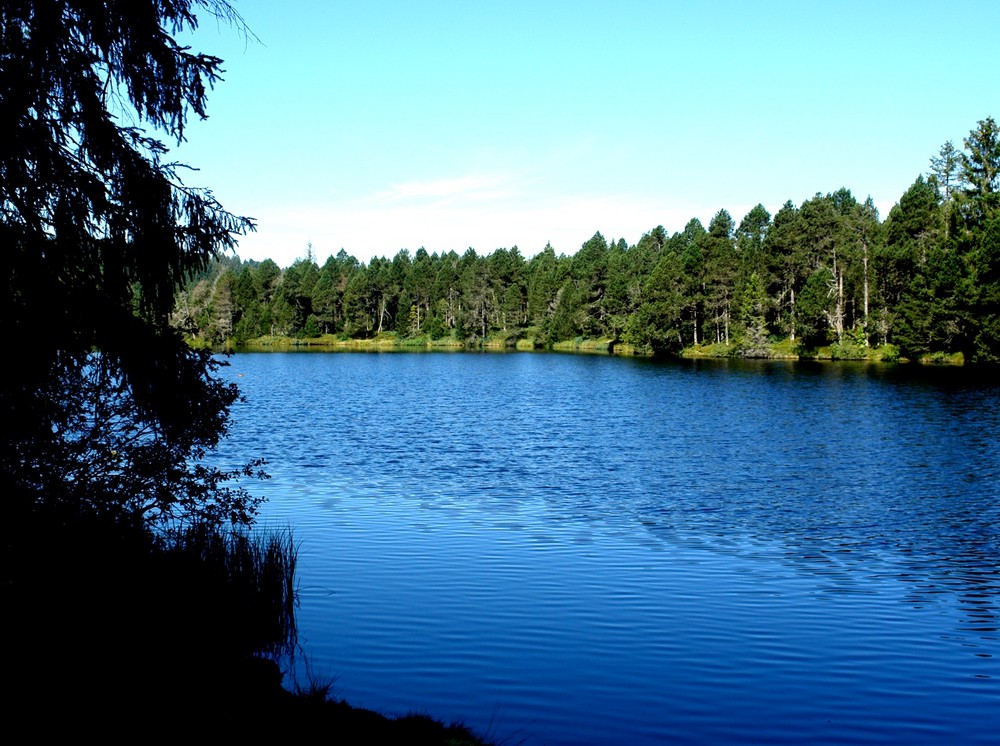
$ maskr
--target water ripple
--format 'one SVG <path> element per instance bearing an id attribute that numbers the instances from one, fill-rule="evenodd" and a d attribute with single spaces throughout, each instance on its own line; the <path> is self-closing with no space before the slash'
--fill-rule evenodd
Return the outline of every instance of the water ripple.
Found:
<path id="1" fill-rule="evenodd" d="M 264 355 L 236 355 L 232 367 L 247 398 L 219 458 L 237 464 L 241 455 L 263 455 L 270 461 L 268 523 L 291 522 L 302 545 L 300 626 L 314 664 L 337 675 L 338 695 L 384 711 L 424 710 L 537 743 L 868 742 L 989 742 L 995 734 L 982 715 L 1000 702 L 1000 486 L 1000 387 L 964 371 L 713 361 L 682 363 L 552 355 Z"/>

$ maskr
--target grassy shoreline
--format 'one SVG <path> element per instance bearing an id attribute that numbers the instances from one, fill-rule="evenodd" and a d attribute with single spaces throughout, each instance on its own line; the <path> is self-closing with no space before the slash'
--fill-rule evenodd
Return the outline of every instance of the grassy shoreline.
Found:
<path id="1" fill-rule="evenodd" d="M 346 338 L 336 335 L 323 335 L 311 338 L 276 336 L 261 337 L 238 344 L 229 339 L 221 348 L 233 352 L 304 351 L 327 352 L 352 351 L 377 352 L 426 351 L 544 351 L 646 357 L 656 356 L 652 349 L 636 347 L 611 338 L 579 338 L 548 343 L 534 336 L 496 335 L 483 340 L 463 340 L 452 337 L 433 339 L 428 336 L 404 337 L 394 332 L 385 332 L 369 338 Z M 877 363 L 917 363 L 927 365 L 963 366 L 965 362 L 962 353 L 935 352 L 913 360 L 903 357 L 894 345 L 866 346 L 844 342 L 809 348 L 785 338 L 752 351 L 737 343 L 702 344 L 685 347 L 676 356 L 686 358 L 840 361 L 853 361 Z M 188 340 L 193 347 L 211 348 L 209 341 L 193 338 Z"/>

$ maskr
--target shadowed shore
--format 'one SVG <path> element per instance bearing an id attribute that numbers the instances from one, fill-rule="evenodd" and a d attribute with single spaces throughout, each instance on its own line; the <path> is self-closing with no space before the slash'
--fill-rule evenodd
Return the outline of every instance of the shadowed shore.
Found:
<path id="1" fill-rule="evenodd" d="M 329 689 L 320 685 L 299 688 L 285 681 L 275 660 L 294 649 L 294 595 L 288 591 L 294 574 L 295 550 L 289 534 L 263 534 L 244 542 L 209 533 L 165 546 L 151 541 L 149 534 L 93 523 L 62 526 L 47 522 L 6 541 L 4 577 L 0 589 L 6 635 L 4 719 L 6 733 L 23 741 L 48 735 L 78 738 L 85 735 L 147 740 L 194 737 L 311 738 L 320 736 L 335 743 L 384 743 L 477 745 L 487 743 L 462 725 L 445 725 L 421 714 L 391 718 L 329 698 Z"/>
<path id="2" fill-rule="evenodd" d="M 300 739 L 321 736 L 336 744 L 372 743 L 477 746 L 489 743 L 461 724 L 446 725 L 426 715 L 412 714 L 394 718 L 311 693 L 292 693 L 281 686 L 281 673 L 273 662 L 261 659 L 226 662 L 225 667 L 215 668 L 209 661 L 188 671 L 179 671 L 158 661 L 145 668 L 109 657 L 99 667 L 85 668 L 80 655 L 61 661 L 66 668 L 51 667 L 14 685 L 18 687 L 5 703 L 7 733 L 24 733 L 33 738 L 45 736 L 79 737 L 89 735 L 117 738 L 131 737 L 146 738 L 195 736 L 230 739 L 234 737 Z"/>

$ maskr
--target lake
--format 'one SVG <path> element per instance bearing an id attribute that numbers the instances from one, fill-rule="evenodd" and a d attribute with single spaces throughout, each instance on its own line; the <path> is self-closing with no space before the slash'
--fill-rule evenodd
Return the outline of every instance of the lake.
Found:
<path id="1" fill-rule="evenodd" d="M 537 744 L 995 742 L 1000 721 L 1000 386 L 990 374 L 963 369 L 771 361 L 675 361 L 535 353 L 245 353 L 232 356 L 224 375 L 238 382 L 247 400 L 234 409 L 233 433 L 218 455 L 225 464 L 263 455 L 273 479 L 250 487 L 269 498 L 261 524 L 292 527 L 300 548 L 299 677 L 335 678 L 334 696 L 387 713 L 425 712 L 445 721 L 458 720 L 499 742 Z"/>

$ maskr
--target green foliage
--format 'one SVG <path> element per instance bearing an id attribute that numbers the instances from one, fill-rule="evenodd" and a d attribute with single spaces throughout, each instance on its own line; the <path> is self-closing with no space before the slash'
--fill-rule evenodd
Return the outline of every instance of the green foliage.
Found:
<path id="1" fill-rule="evenodd" d="M 412 339 L 455 339 L 472 346 L 498 344 L 497 340 L 526 340 L 541 347 L 582 338 L 614 340 L 648 352 L 674 354 L 687 346 L 721 345 L 750 357 L 790 354 L 800 343 L 813 348 L 833 343 L 836 356 L 870 355 L 871 345 L 898 345 L 901 356 L 916 357 L 938 350 L 960 350 L 968 360 L 989 361 L 997 357 L 995 250 L 985 246 L 997 195 L 997 128 L 989 118 L 971 132 L 964 151 L 946 148 L 932 162 L 933 176 L 919 176 L 881 224 L 871 198 L 859 201 L 847 187 L 815 195 L 797 207 L 789 200 L 772 218 L 762 204 L 751 209 L 737 225 L 727 210 L 718 210 L 706 228 L 695 218 L 671 236 L 661 225 L 643 235 L 635 246 L 594 233 L 573 256 L 558 255 L 549 244 L 526 261 L 516 246 L 481 255 L 471 248 L 462 254 L 399 251 L 393 259 L 373 258 L 367 267 L 342 251 L 319 267 L 310 254 L 283 271 L 271 263 L 216 263 L 178 296 L 177 324 L 183 321 L 201 337 L 220 345 L 228 335 L 239 343 L 274 334 L 307 339 L 326 332 L 363 340 L 391 330 Z M 786 335 L 789 349 L 774 347 Z"/>
<path id="2" fill-rule="evenodd" d="M 960 352 L 956 353 L 948 353 L 941 351 L 937 351 L 922 356 L 918 359 L 922 363 L 932 365 L 963 365 L 965 361 L 964 355 Z"/>
<path id="3" fill-rule="evenodd" d="M 831 360 L 865 360 L 871 357 L 869 349 L 863 345 L 852 341 L 845 341 L 843 342 L 835 342 L 829 346 Z"/>
<path id="4" fill-rule="evenodd" d="M 656 352 L 678 351 L 683 347 L 682 328 L 685 307 L 684 298 L 685 279 L 681 257 L 672 249 L 665 249 L 643 288 L 643 301 L 625 323 L 622 340 L 635 347 L 650 349 Z"/>
<path id="5" fill-rule="evenodd" d="M 768 357 L 770 353 L 767 324 L 767 317 L 771 302 L 766 293 L 763 280 L 755 270 L 747 279 L 741 291 L 737 306 L 738 310 L 737 342 L 744 357 Z"/>
<path id="6" fill-rule="evenodd" d="M 900 361 L 901 357 L 901 353 L 897 345 L 887 344 L 881 346 L 876 350 L 878 357 L 882 362 L 893 363 Z"/>
<path id="7" fill-rule="evenodd" d="M 901 296 L 897 311 L 896 333 L 892 336 L 906 357 L 916 359 L 934 351 L 952 350 L 961 345 L 964 337 L 962 306 L 968 301 L 962 296 L 965 283 L 965 267 L 959 255 L 950 247 L 932 246 Z"/>
<path id="8" fill-rule="evenodd" d="M 968 228 L 974 230 L 983 226 L 995 215 L 1000 204 L 1000 128 L 991 116 L 979 122 L 977 126 L 964 141 L 966 150 L 961 156 L 960 161 L 964 186 L 963 192 L 965 197 L 962 213 Z"/>
<path id="9" fill-rule="evenodd" d="M 794 321 L 796 336 L 809 346 L 825 343 L 829 329 L 827 322 L 831 305 L 831 288 L 834 278 L 832 271 L 824 265 L 809 275 L 799 294 Z"/>
<path id="10" fill-rule="evenodd" d="M 802 344 L 793 340 L 786 338 L 770 343 L 770 353 L 772 357 L 779 359 L 795 358 L 800 356 L 802 352 Z"/>
<path id="11" fill-rule="evenodd" d="M 553 302 L 554 309 L 547 326 L 550 338 L 557 341 L 570 340 L 580 335 L 583 327 L 583 292 L 572 279 L 567 278 L 557 292 Z"/>
<path id="12" fill-rule="evenodd" d="M 973 346 L 973 360 L 979 362 L 1000 363 L 1000 214 L 991 219 L 985 228 L 978 246 L 971 259 L 975 278 L 974 284 L 976 291 L 972 305 L 972 313 L 977 322 L 977 326 Z"/>
<path id="13" fill-rule="evenodd" d="M 320 336 L 321 332 L 321 325 L 318 317 L 314 314 L 309 314 L 302 329 L 302 336 L 309 338 L 315 338 Z"/>
<path id="14" fill-rule="evenodd" d="M 962 155 L 954 146 L 953 141 L 947 141 L 942 145 L 937 156 L 931 158 L 932 178 L 937 186 L 943 190 L 944 198 L 946 202 L 951 200 L 952 193 L 957 187 L 959 183 L 959 171 L 962 161 Z"/>

